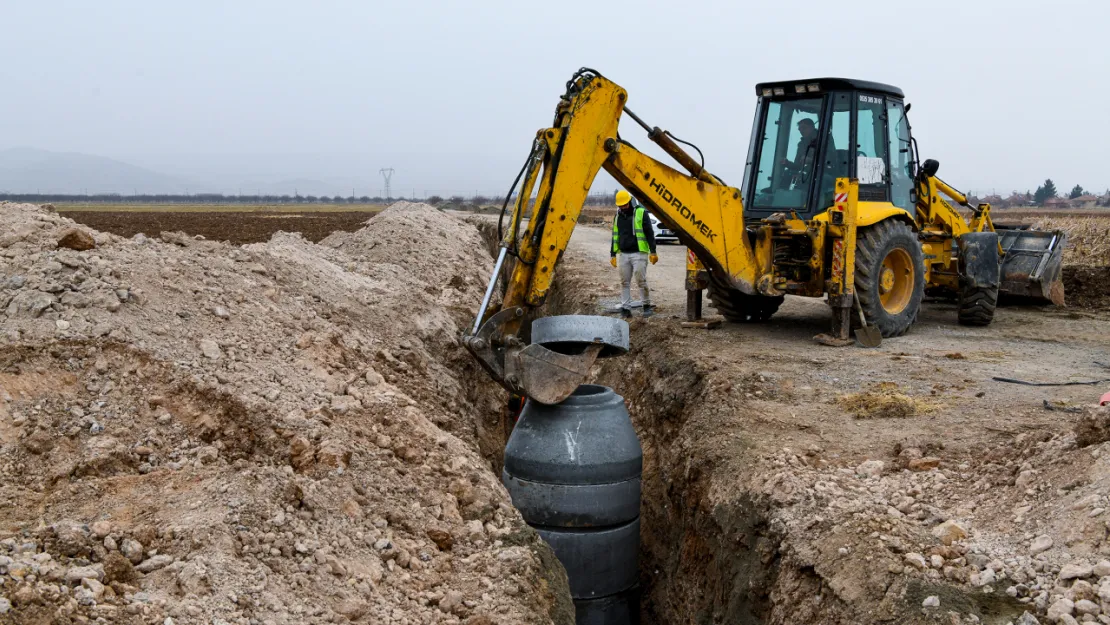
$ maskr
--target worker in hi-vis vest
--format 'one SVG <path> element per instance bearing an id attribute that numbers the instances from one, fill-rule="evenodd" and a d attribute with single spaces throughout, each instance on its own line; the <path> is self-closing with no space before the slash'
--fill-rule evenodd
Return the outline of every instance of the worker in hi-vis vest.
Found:
<path id="1" fill-rule="evenodd" d="M 655 264 L 658 260 L 653 228 L 644 207 L 635 205 L 629 192 L 622 189 L 617 192 L 615 198 L 618 210 L 614 219 L 611 252 L 611 263 L 613 267 L 619 268 L 622 288 L 621 294 L 620 313 L 622 317 L 631 317 L 631 281 L 634 276 L 641 291 L 642 311 L 643 317 L 650 317 L 653 313 L 648 284 L 646 276 L 648 263 Z"/>

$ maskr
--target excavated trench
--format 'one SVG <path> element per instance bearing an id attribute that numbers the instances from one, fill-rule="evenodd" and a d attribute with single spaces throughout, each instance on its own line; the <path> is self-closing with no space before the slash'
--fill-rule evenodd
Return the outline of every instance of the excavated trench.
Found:
<path id="1" fill-rule="evenodd" d="M 769 504 L 750 494 L 739 493 L 722 503 L 715 497 L 713 479 L 719 458 L 693 443 L 702 425 L 689 417 L 701 410 L 710 393 L 705 372 L 698 363 L 677 357 L 668 350 L 668 341 L 658 336 L 649 341 L 635 340 L 628 355 L 604 361 L 596 370 L 592 382 L 609 386 L 624 396 L 644 451 L 641 511 L 641 547 L 640 558 L 641 614 L 644 623 L 674 624 L 731 623 L 743 625 L 767 624 L 771 620 L 774 586 L 779 580 L 779 536 L 770 525 Z M 546 314 L 580 314 L 588 312 L 560 291 L 548 302 Z M 647 324 L 635 323 L 633 337 L 647 329 Z M 798 579 L 795 585 L 805 584 L 810 580 Z"/>
<path id="2" fill-rule="evenodd" d="M 720 458 L 682 442 L 697 439 L 700 425 L 689 422 L 688 416 L 699 409 L 710 394 L 702 365 L 670 354 L 667 341 L 638 340 L 648 324 L 636 324 L 632 350 L 626 355 L 601 362 L 590 381 L 610 387 L 625 398 L 644 451 L 641 515 L 641 543 L 640 562 L 641 612 L 643 623 L 668 624 L 736 623 L 741 625 L 770 623 L 774 584 L 779 580 L 779 538 L 769 524 L 768 504 L 753 496 L 740 494 L 725 504 L 716 503 L 711 495 L 713 470 Z M 556 286 L 539 315 L 589 314 L 593 305 L 575 295 L 580 291 L 565 284 Z M 487 222 L 475 220 L 492 252 L 496 252 L 496 228 Z M 817 583 L 803 574 L 791 581 L 793 590 L 802 590 Z M 490 458 L 498 471 L 502 461 L 499 454 Z"/>
<path id="3" fill-rule="evenodd" d="M 792 469 L 758 446 L 752 425 L 761 419 L 750 403 L 736 398 L 751 391 L 774 392 L 773 385 L 761 384 L 759 373 L 748 379 L 731 377 L 710 360 L 691 356 L 691 334 L 677 334 L 671 324 L 632 319 L 630 353 L 600 362 L 589 381 L 611 387 L 624 397 L 644 451 L 641 515 L 640 585 L 642 622 L 670 625 L 823 623 L 829 625 L 869 623 L 933 623 L 938 622 L 1003 624 L 1015 621 L 1026 608 L 1004 594 L 977 592 L 936 579 L 924 579 L 906 570 L 901 558 L 874 547 L 885 526 L 873 520 L 860 524 L 826 517 L 822 509 L 797 505 L 813 497 L 812 485 L 792 479 Z M 570 271 L 546 303 L 544 314 L 597 314 L 587 285 Z M 944 611 L 922 610 L 926 597 L 939 597 Z"/>

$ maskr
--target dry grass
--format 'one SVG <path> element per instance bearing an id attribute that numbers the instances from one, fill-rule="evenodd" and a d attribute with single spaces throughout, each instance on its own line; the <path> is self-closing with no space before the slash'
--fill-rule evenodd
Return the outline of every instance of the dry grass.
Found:
<path id="1" fill-rule="evenodd" d="M 1066 233 L 1068 238 L 1064 253 L 1064 265 L 1094 265 L 1105 266 L 1110 265 L 1110 214 L 1103 216 L 1090 215 L 1084 216 L 1063 216 L 1041 217 L 1033 222 L 1035 227 L 1046 230 L 1060 229 Z"/>
<path id="2" fill-rule="evenodd" d="M 872 419 L 905 418 L 920 414 L 928 413 L 938 408 L 937 404 L 913 397 L 902 393 L 898 385 L 890 382 L 882 382 L 863 392 L 840 395 L 835 402 L 844 410 L 851 413 L 858 419 Z"/>
<path id="3" fill-rule="evenodd" d="M 997 222 L 1010 223 L 1019 222 L 1028 223 L 1041 218 L 1099 217 L 1110 218 L 1110 208 L 1070 209 L 1049 209 L 1037 207 L 1019 207 L 1002 209 L 998 208 L 992 209 L 992 218 Z"/>

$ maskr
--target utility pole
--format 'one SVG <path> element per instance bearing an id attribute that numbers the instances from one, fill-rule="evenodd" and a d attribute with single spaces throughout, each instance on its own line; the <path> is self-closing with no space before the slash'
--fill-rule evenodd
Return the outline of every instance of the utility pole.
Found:
<path id="1" fill-rule="evenodd" d="M 385 190 L 385 199 L 388 201 L 391 197 L 391 190 L 390 186 L 391 182 L 391 178 L 394 172 L 394 168 L 390 167 L 388 168 L 382 168 L 379 173 L 381 174 L 384 180 Z"/>

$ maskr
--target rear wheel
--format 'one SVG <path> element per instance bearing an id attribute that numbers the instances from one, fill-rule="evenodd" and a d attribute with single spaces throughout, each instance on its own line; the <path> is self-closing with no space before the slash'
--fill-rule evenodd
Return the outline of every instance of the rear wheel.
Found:
<path id="1" fill-rule="evenodd" d="M 878 327 L 883 337 L 902 336 L 916 320 L 924 293 L 924 259 L 921 246 L 911 227 L 900 221 L 889 219 L 872 226 L 860 229 L 857 238 L 855 258 L 855 286 L 858 299 L 869 324 Z"/>
<path id="2" fill-rule="evenodd" d="M 711 304 L 726 320 L 736 323 L 743 323 L 760 322 L 769 320 L 781 305 L 784 300 L 784 296 L 773 297 L 757 295 L 749 295 L 725 285 L 711 276 L 708 284 L 707 291 Z"/>
<path id="3" fill-rule="evenodd" d="M 990 288 L 976 288 L 968 286 L 962 286 L 959 293 L 958 310 L 958 321 L 961 325 L 972 326 L 987 326 L 992 322 L 997 304 L 999 290 L 997 286 Z"/>
<path id="4" fill-rule="evenodd" d="M 998 300 L 1000 283 L 999 238 L 997 234 L 992 232 L 976 232 L 962 235 L 957 240 L 959 249 L 958 266 L 959 279 L 958 302 L 958 323 L 967 326 L 987 326 L 992 322 Z"/>

